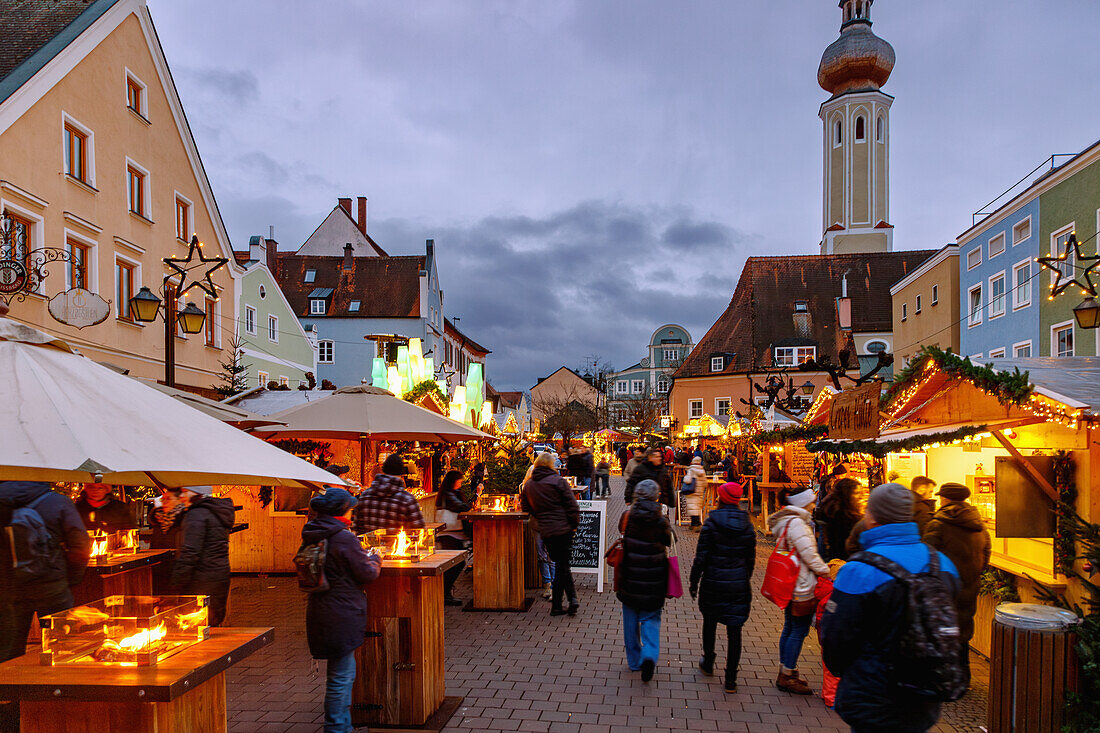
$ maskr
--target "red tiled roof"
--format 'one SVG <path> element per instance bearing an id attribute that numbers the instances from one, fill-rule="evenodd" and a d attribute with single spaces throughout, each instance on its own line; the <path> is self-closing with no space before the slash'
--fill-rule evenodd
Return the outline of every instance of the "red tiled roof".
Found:
<path id="1" fill-rule="evenodd" d="M 252 261 L 250 255 L 249 251 L 245 251 L 233 250 L 233 256 L 237 264 L 244 266 Z"/>
<path id="2" fill-rule="evenodd" d="M 518 409 L 522 403 L 523 397 L 523 393 L 519 391 L 508 391 L 506 392 L 499 392 L 501 406 L 514 409 Z"/>
<path id="3" fill-rule="evenodd" d="M 771 363 L 770 350 L 773 344 L 790 341 L 789 345 L 817 345 L 820 354 L 835 357 L 846 341 L 837 324 L 835 298 L 840 297 L 843 277 L 847 271 L 848 294 L 852 301 L 852 324 L 854 332 L 892 331 L 891 286 L 934 254 L 935 249 L 898 252 L 801 256 L 751 257 L 747 260 L 729 305 L 673 375 L 677 378 L 745 372 Z M 808 301 L 808 317 L 802 332 L 795 328 L 794 301 Z M 726 356 L 726 368 L 721 372 L 710 372 L 711 356 Z"/>
<path id="4" fill-rule="evenodd" d="M 0 79 L 4 78 L 57 35 L 93 5 L 87 0 L 10 0 L 0 3 L 0 55 Z"/>
<path id="5" fill-rule="evenodd" d="M 319 288 L 334 290 L 328 299 L 325 317 L 364 318 L 372 317 L 415 318 L 420 317 L 420 273 L 425 267 L 425 256 L 351 257 L 351 270 L 342 270 L 345 257 L 331 256 L 307 256 L 281 253 L 276 258 L 274 275 L 295 314 L 300 317 L 310 317 L 309 293 Z M 313 282 L 305 282 L 306 270 L 315 270 Z M 349 305 L 353 301 L 360 301 L 359 311 L 349 311 Z"/>

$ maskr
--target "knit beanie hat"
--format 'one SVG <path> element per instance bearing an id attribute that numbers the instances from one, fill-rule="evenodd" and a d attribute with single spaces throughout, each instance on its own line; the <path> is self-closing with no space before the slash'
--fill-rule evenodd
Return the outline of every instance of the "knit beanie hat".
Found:
<path id="1" fill-rule="evenodd" d="M 718 497 L 722 503 L 736 505 L 740 500 L 743 494 L 743 490 L 740 484 L 733 482 L 728 482 L 719 486 L 717 491 Z"/>
<path id="2" fill-rule="evenodd" d="M 867 510 L 879 525 L 909 522 L 913 520 L 913 495 L 907 487 L 897 483 L 887 483 L 876 487 L 871 491 L 867 504 Z"/>
<path id="3" fill-rule="evenodd" d="M 635 498 L 640 498 L 652 501 L 656 501 L 659 494 L 659 485 L 651 479 L 646 479 L 639 482 L 635 487 L 634 494 Z"/>
<path id="4" fill-rule="evenodd" d="M 358 503 L 358 499 L 346 490 L 338 487 L 328 487 L 323 489 L 311 498 L 309 504 L 310 509 L 320 515 L 339 516 L 349 509 L 355 507 Z"/>
<path id="5" fill-rule="evenodd" d="M 949 482 L 942 485 L 939 490 L 939 495 L 944 498 L 954 501 L 964 501 L 970 496 L 971 492 L 969 488 L 962 484 Z"/>
<path id="6" fill-rule="evenodd" d="M 383 473 L 394 476 L 402 476 L 407 474 L 407 468 L 403 460 L 400 455 L 395 453 L 388 456 L 384 462 L 382 468 Z"/>
<path id="7" fill-rule="evenodd" d="M 788 505 L 794 506 L 799 508 L 803 508 L 816 500 L 816 493 L 811 489 L 807 488 L 797 493 L 789 494 L 786 499 Z"/>

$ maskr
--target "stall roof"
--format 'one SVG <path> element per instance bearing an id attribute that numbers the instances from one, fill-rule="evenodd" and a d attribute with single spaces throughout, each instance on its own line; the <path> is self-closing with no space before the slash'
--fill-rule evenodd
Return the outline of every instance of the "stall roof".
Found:
<path id="1" fill-rule="evenodd" d="M 1071 407 L 1086 408 L 1086 412 L 1093 415 L 1100 414 L 1100 357 L 1037 357 L 1033 358 L 992 359 L 987 361 L 996 371 L 1012 371 L 1017 368 L 1022 372 L 1028 372 L 1030 381 L 1036 391 Z"/>
<path id="2" fill-rule="evenodd" d="M 228 405 L 253 412 L 259 415 L 266 416 L 294 407 L 323 399 L 332 395 L 333 390 L 268 390 L 264 388 L 250 391 L 225 400 L 221 404 Z"/>

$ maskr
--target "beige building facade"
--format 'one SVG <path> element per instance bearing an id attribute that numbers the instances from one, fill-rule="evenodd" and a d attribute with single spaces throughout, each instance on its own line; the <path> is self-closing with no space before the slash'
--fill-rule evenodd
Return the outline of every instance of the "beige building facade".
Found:
<path id="1" fill-rule="evenodd" d="M 0 70 L 0 212 L 32 261 L 34 251 L 63 250 L 68 261 L 51 262 L 37 292 L 10 298 L 10 317 L 64 338 L 90 358 L 127 369 L 135 376 L 164 379 L 164 322 L 141 324 L 133 318 L 126 301 L 144 285 L 163 299 L 162 280 L 169 271 L 162 258 L 186 256 L 193 233 L 203 242 L 203 255 L 230 258 L 212 277 L 220 297 L 211 300 L 197 287 L 183 298 L 208 313 L 204 333 L 176 337 L 176 382 L 183 388 L 209 389 L 215 382 L 236 322 L 236 287 L 244 271 L 234 262 L 230 244 L 144 0 L 60 0 L 45 20 L 56 26 L 24 47 L 4 50 L 8 67 Z M 47 312 L 48 299 L 78 284 L 111 303 L 106 321 L 80 329 L 60 323 Z"/>
<path id="2" fill-rule="evenodd" d="M 891 288 L 892 312 L 896 369 L 903 367 L 923 346 L 934 346 L 960 353 L 959 247 L 951 243 L 940 250 Z"/>
<path id="3" fill-rule="evenodd" d="M 546 417 L 547 409 L 561 408 L 574 400 L 594 410 L 598 407 L 600 393 L 594 386 L 568 367 L 563 366 L 547 377 L 538 380 L 537 384 L 530 389 L 531 398 L 532 420 L 537 431 L 537 425 Z"/>

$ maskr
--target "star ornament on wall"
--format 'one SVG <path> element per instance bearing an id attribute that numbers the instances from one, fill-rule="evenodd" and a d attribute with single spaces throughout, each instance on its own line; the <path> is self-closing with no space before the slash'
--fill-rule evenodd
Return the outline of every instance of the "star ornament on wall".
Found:
<path id="1" fill-rule="evenodd" d="M 1049 298 L 1053 299 L 1074 284 L 1081 289 L 1083 295 L 1090 297 L 1097 297 L 1100 283 L 1100 273 L 1095 272 L 1100 265 L 1100 254 L 1089 256 L 1082 252 L 1081 245 L 1077 240 L 1074 232 L 1066 243 L 1065 250 L 1060 256 L 1051 256 L 1035 258 L 1041 265 L 1056 274 L 1055 282 L 1051 286 Z M 1080 266 L 1084 266 L 1080 274 L 1070 278 L 1062 268 L 1067 262 L 1071 246 L 1074 260 L 1068 262 L 1074 271 Z"/>
<path id="2" fill-rule="evenodd" d="M 181 299 L 187 291 L 195 287 L 199 287 L 213 299 L 218 300 L 216 288 L 211 278 L 216 271 L 227 264 L 228 259 L 223 257 L 207 257 L 203 255 L 197 235 L 192 235 L 187 256 L 183 258 L 164 258 L 163 262 L 180 276 L 176 299 Z M 189 272 L 204 266 L 208 266 L 200 278 L 192 278 L 192 282 L 187 282 Z M 193 264 L 197 256 L 198 264 Z"/>

